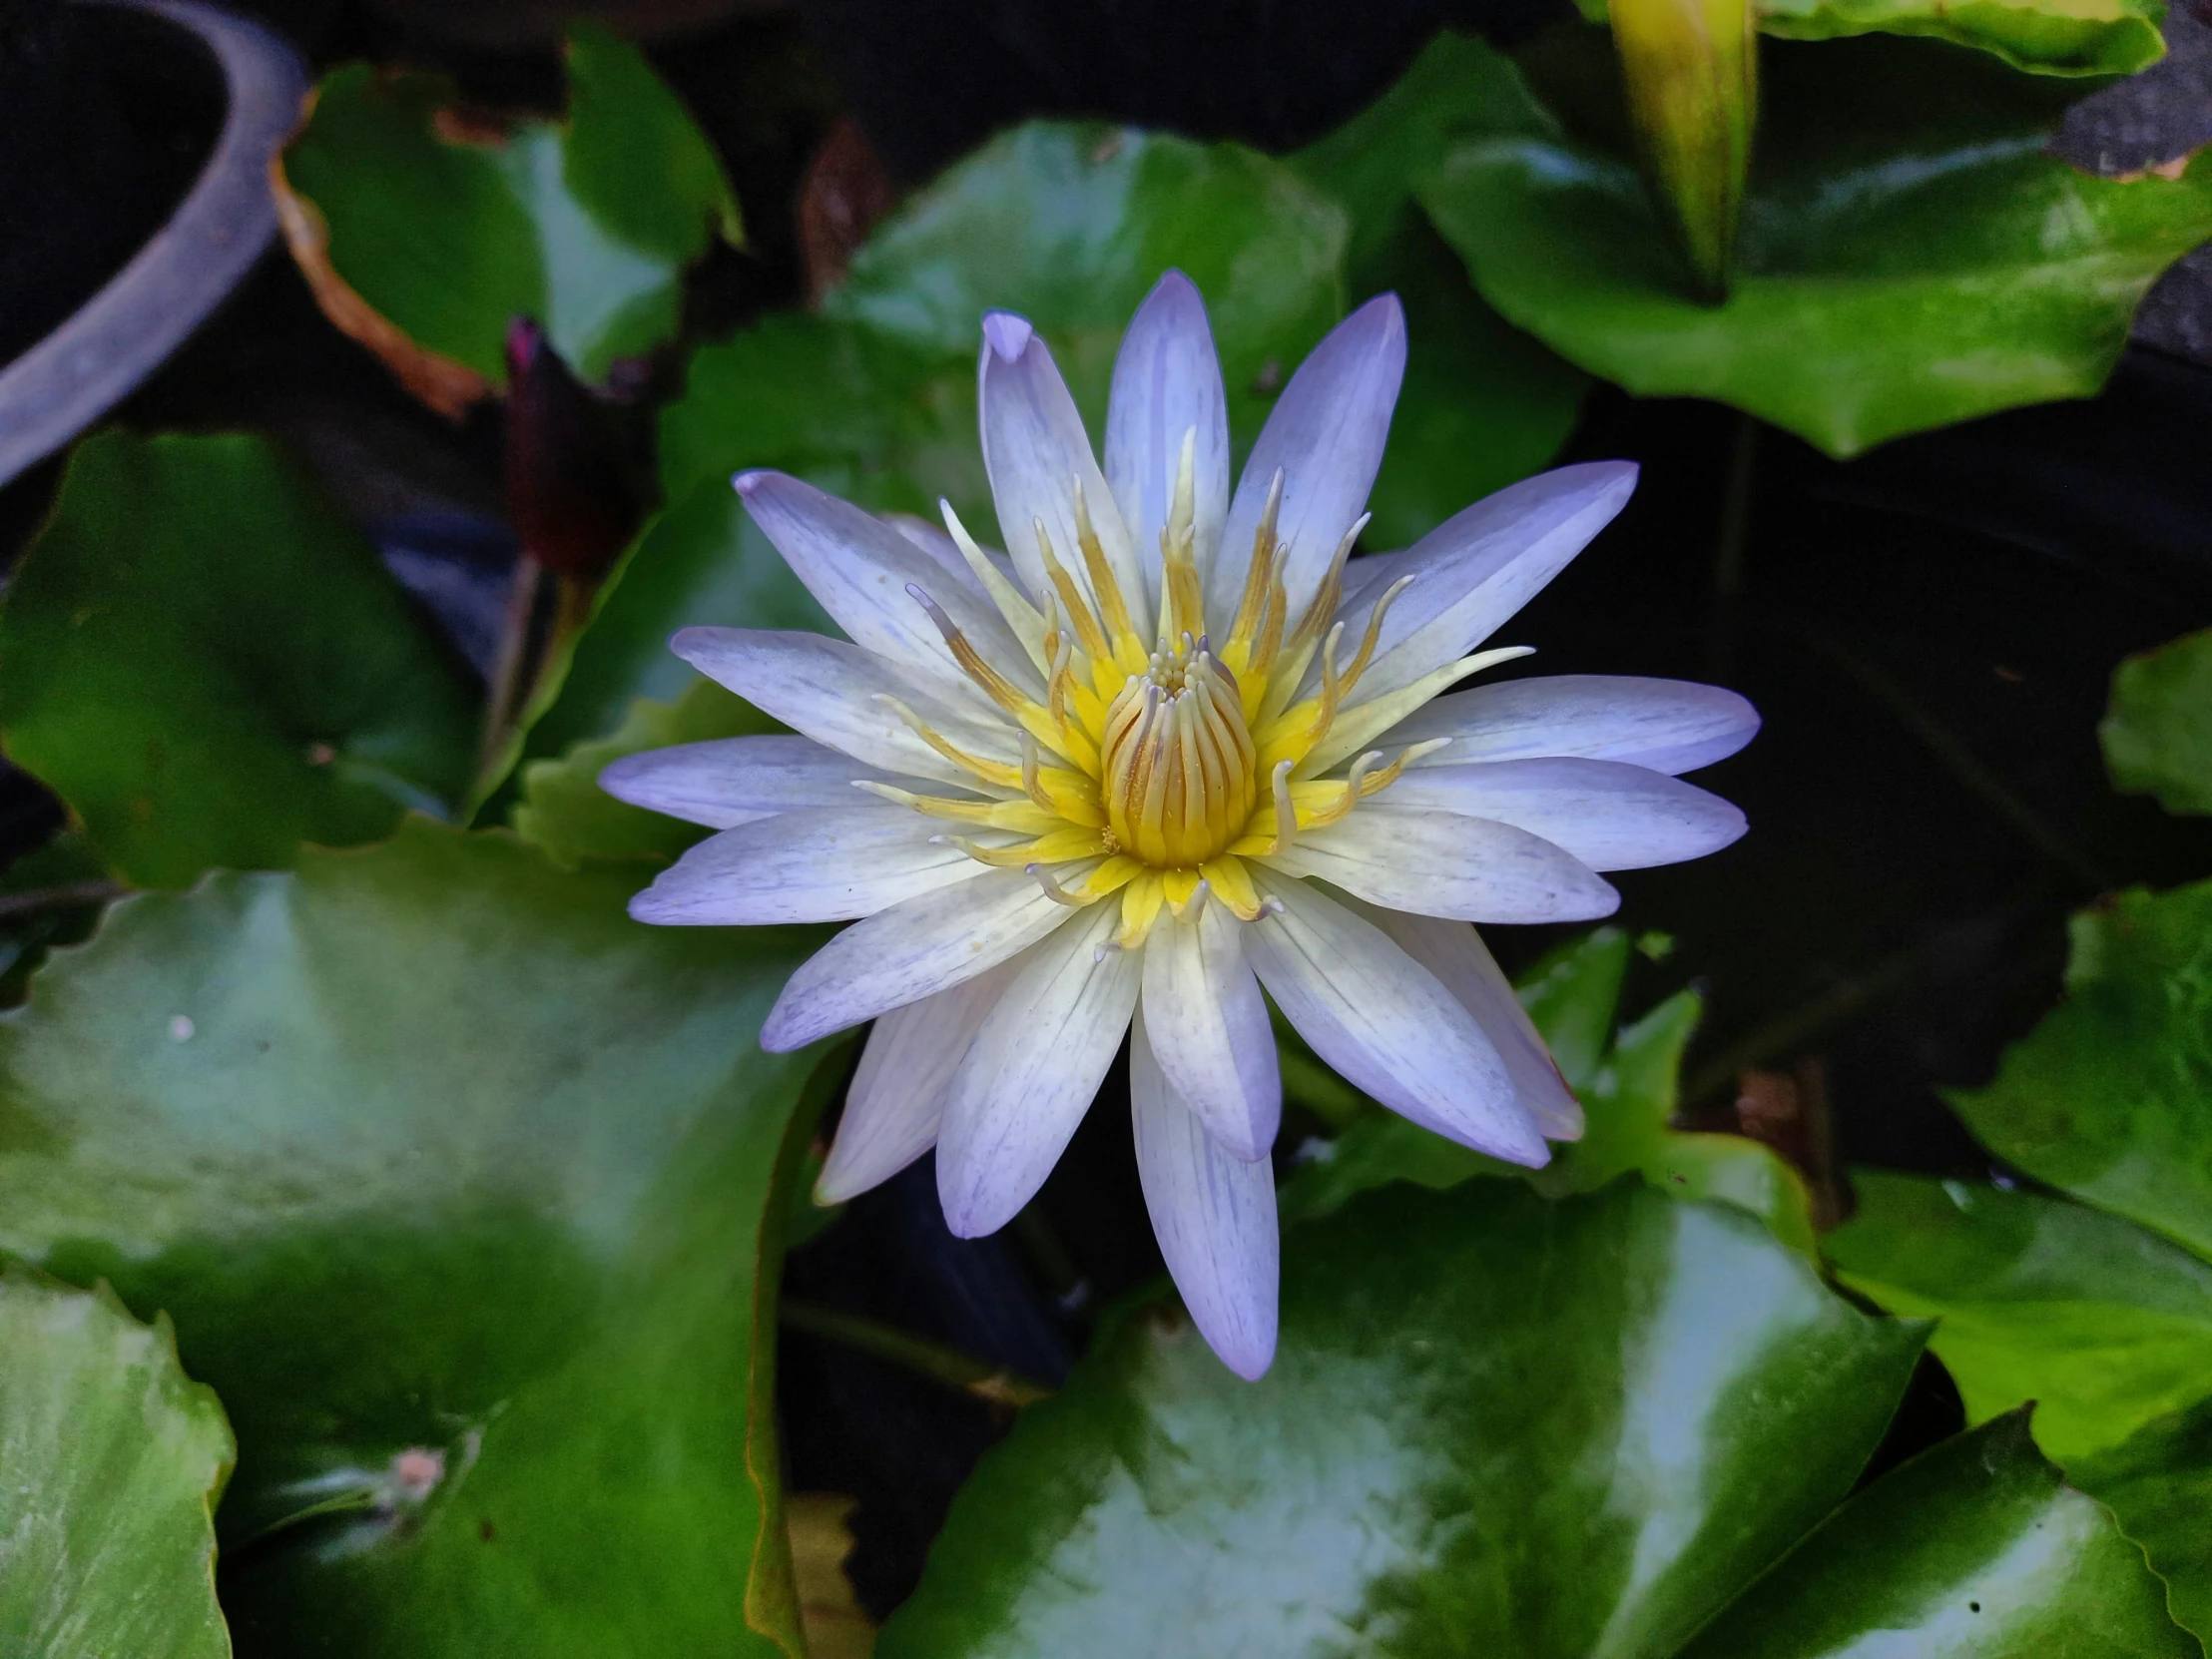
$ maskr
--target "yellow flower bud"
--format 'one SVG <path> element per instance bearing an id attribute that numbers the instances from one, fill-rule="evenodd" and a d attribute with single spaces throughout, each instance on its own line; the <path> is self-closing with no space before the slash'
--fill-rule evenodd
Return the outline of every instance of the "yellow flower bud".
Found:
<path id="1" fill-rule="evenodd" d="M 1610 16 L 1631 115 L 1654 198 L 1681 245 L 1701 297 L 1717 302 L 1726 295 L 1741 214 L 1757 105 L 1756 18 L 1751 0 L 1610 0 Z"/>

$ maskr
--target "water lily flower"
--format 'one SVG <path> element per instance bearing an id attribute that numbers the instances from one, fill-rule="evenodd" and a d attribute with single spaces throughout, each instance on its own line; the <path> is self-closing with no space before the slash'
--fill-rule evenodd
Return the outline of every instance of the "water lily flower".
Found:
<path id="1" fill-rule="evenodd" d="M 665 925 L 852 921 L 795 973 L 763 1026 L 762 1046 L 781 1052 L 874 1019 L 816 1196 L 838 1203 L 886 1179 L 933 1147 L 944 1218 L 960 1237 L 996 1231 L 1039 1191 L 1128 1035 L 1136 1158 L 1157 1237 L 1195 1324 L 1231 1369 L 1257 1378 L 1274 1355 L 1279 1244 L 1271 1163 L 1283 1098 L 1267 996 L 1321 1057 L 1378 1102 L 1454 1141 L 1529 1167 L 1581 1130 L 1581 1112 L 1471 922 L 1549 922 L 1607 915 L 1618 896 L 1598 872 L 1694 858 L 1739 836 L 1741 813 L 1673 776 L 1735 752 L 1758 725 L 1750 705 L 1725 690 L 1658 680 L 1571 676 L 1451 688 L 1519 652 L 1482 644 L 1617 513 L 1636 481 L 1629 463 L 1571 465 L 1512 486 L 1457 514 L 1404 552 L 1352 559 L 1401 376 L 1407 339 L 1394 296 L 1368 302 L 1323 340 L 1286 386 L 1233 492 L 1224 384 L 1198 289 L 1171 272 L 1136 312 L 1114 367 L 1102 468 L 1046 345 L 1018 315 L 987 315 L 979 371 L 981 446 L 1010 558 L 982 547 L 947 505 L 943 527 L 892 525 L 785 474 L 748 471 L 734 480 L 752 517 L 847 637 L 695 626 L 674 637 L 675 652 L 797 733 L 685 745 L 623 759 L 601 777 L 617 798 L 718 829 L 635 898 L 632 914 Z"/>

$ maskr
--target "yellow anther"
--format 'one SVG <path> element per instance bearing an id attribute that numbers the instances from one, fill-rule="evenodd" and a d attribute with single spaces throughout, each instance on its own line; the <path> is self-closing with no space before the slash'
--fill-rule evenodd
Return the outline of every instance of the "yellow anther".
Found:
<path id="1" fill-rule="evenodd" d="M 1532 647 L 1508 647 L 1477 653 L 1445 666 L 1396 691 L 1381 694 L 1344 712 L 1335 726 L 1315 741 L 1299 761 L 1300 776 L 1317 776 L 1385 732 L 1453 684 L 1488 667 L 1531 654 Z M 1299 712 L 1293 709 L 1279 727 Z"/>
<path id="2" fill-rule="evenodd" d="M 1094 613 L 1073 576 L 1058 559 L 1042 517 L 1037 517 L 1033 526 L 1046 572 L 1061 604 L 1066 610 L 1077 640 L 1094 665 L 1112 660 L 1112 649 Z"/>
<path id="3" fill-rule="evenodd" d="M 1162 885 L 1168 908 L 1177 920 L 1194 919 L 1196 911 L 1202 908 L 1208 889 L 1205 879 L 1197 869 L 1177 869 L 1162 872 Z"/>
<path id="4" fill-rule="evenodd" d="M 963 526 L 949 501 L 940 499 L 940 511 L 948 534 L 1039 672 L 1047 671 L 1044 647 L 1047 631 L 1044 617 L 992 562 Z"/>
<path id="5" fill-rule="evenodd" d="M 1146 656 L 1145 648 L 1135 628 L 1125 596 L 1106 557 L 1100 537 L 1095 528 L 1081 479 L 1073 479 L 1073 503 L 1078 544 L 1107 636 L 1111 639 L 1113 654 L 1124 673 L 1142 673 Z"/>
<path id="6" fill-rule="evenodd" d="M 1195 518 L 1195 448 L 1198 429 L 1193 425 L 1184 435 L 1170 512 L 1161 533 L 1163 587 L 1157 632 L 1158 645 L 1164 650 L 1183 632 L 1204 634 L 1203 580 L 1196 563 Z"/>
<path id="7" fill-rule="evenodd" d="M 1260 523 L 1256 529 L 1251 563 L 1247 572 L 1245 586 L 1223 655 L 1239 673 L 1250 661 L 1249 652 L 1259 630 L 1275 570 L 1277 543 L 1276 531 L 1286 476 L 1279 467 L 1272 479 Z M 1241 660 L 1233 651 L 1246 653 Z"/>
<path id="8" fill-rule="evenodd" d="M 855 781 L 855 787 L 930 817 L 1034 835 L 1062 828 L 1066 822 L 1057 814 L 1044 811 L 1026 800 L 988 801 L 923 796 L 872 780 Z"/>
<path id="9" fill-rule="evenodd" d="M 1353 663 L 1346 670 L 1343 677 L 1343 688 L 1348 691 L 1357 684 L 1375 655 L 1385 615 L 1395 600 L 1414 580 L 1413 575 L 1405 575 L 1392 582 L 1378 600 L 1372 611 L 1362 643 Z"/>
<path id="10" fill-rule="evenodd" d="M 901 700 L 888 694 L 876 693 L 875 700 L 891 709 L 936 753 L 986 783 L 1000 788 L 1018 790 L 1021 786 L 1020 770 L 1017 766 L 973 756 L 951 744 L 925 723 L 911 707 Z"/>

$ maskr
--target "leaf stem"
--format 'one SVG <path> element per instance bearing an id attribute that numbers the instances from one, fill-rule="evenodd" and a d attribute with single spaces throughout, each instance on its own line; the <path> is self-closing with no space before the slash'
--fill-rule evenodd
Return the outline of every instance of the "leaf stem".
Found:
<path id="1" fill-rule="evenodd" d="M 860 1352 L 990 1402 L 1018 1407 L 1049 1397 L 1053 1390 L 1003 1366 L 993 1366 L 957 1350 L 870 1319 L 816 1304 L 787 1298 L 781 1305 L 780 1321 L 790 1329 Z"/>

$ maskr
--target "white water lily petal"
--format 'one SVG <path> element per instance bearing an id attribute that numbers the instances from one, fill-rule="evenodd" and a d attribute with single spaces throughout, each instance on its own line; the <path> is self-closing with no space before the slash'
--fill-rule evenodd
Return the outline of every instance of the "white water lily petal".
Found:
<path id="1" fill-rule="evenodd" d="M 848 1089 L 844 1109 L 813 1195 L 819 1204 L 840 1204 L 892 1177 L 934 1145 L 952 1075 L 984 1019 L 1027 958 L 1025 952 L 961 984 L 885 1014 L 875 1021 Z"/>
<path id="2" fill-rule="evenodd" d="M 1618 762 L 1548 758 L 1435 768 L 1409 772 L 1387 790 L 1387 804 L 1394 809 L 1429 809 L 1512 825 L 1562 848 L 1595 871 L 1649 867 L 1703 856 L 1736 841 L 1747 829 L 1743 812 L 1723 799 L 1666 775 Z"/>
<path id="3" fill-rule="evenodd" d="M 1114 367 L 1105 440 L 1105 471 L 1157 603 L 1160 589 L 1160 540 L 1173 500 L 1186 433 L 1195 431 L 1194 458 L 1195 561 L 1202 576 L 1210 567 L 1220 539 L 1229 497 L 1230 448 L 1224 385 L 1204 303 L 1194 283 L 1178 270 L 1162 276 L 1135 315 L 1122 341 Z"/>
<path id="4" fill-rule="evenodd" d="M 801 480 L 773 470 L 740 473 L 734 481 L 748 513 L 806 587 L 854 643 L 910 672 L 955 707 L 993 708 L 984 692 L 960 669 L 942 634 L 913 590 L 926 594 L 980 653 L 1030 695 L 1041 697 L 1044 688 L 997 609 L 969 583 L 951 581 L 939 563 L 891 525 Z"/>
<path id="5" fill-rule="evenodd" d="M 1128 953 L 1107 948 L 1118 920 L 1118 905 L 1097 904 L 1036 948 L 983 1022 L 952 1078 L 939 1133 L 936 1174 L 946 1225 L 956 1237 L 971 1238 L 994 1232 L 1012 1219 L 1042 1185 L 1086 1111 L 1128 1028 L 1138 993 L 1139 965 Z"/>
<path id="6" fill-rule="evenodd" d="M 1026 319 L 1004 311 L 985 316 L 978 377 L 979 418 L 984 458 L 1003 538 L 1030 595 L 1041 607 L 1052 592 L 1033 526 L 1041 519 L 1057 559 L 1087 596 L 1092 591 L 1076 532 L 1073 492 L 1079 482 L 1104 554 L 1141 636 L 1150 638 L 1151 618 L 1144 572 L 1071 397 L 1048 350 Z"/>
<path id="7" fill-rule="evenodd" d="M 1560 468 L 1510 486 L 1459 512 L 1393 560 L 1388 579 L 1413 578 L 1386 611 L 1376 656 L 1345 702 L 1352 707 L 1399 689 L 1472 651 L 1554 577 L 1620 510 L 1634 489 L 1638 468 L 1629 462 L 1595 462 Z M 1349 639 L 1361 636 L 1383 590 L 1371 582 L 1339 611 Z"/>
<path id="8" fill-rule="evenodd" d="M 725 830 L 693 846 L 630 900 L 629 911 L 635 919 L 666 925 L 763 925 L 850 919 L 869 915 L 905 899 L 976 878 L 987 868 L 954 846 L 939 843 L 938 826 L 902 807 L 887 802 L 843 808 L 801 810 Z"/>
<path id="9" fill-rule="evenodd" d="M 1500 1057 L 1523 1109 L 1530 1113 L 1549 1140 L 1579 1140 L 1584 1128 L 1584 1114 L 1523 1005 L 1472 924 L 1414 915 L 1353 900 L 1350 907 L 1380 928 L 1440 981 L 1473 1016 Z"/>
<path id="10" fill-rule="evenodd" d="M 909 706 L 952 744 L 993 760 L 1018 764 L 1020 743 L 1012 728 L 971 713 L 952 710 L 897 674 L 888 662 L 851 644 L 812 633 L 695 627 L 682 630 L 671 641 L 672 651 L 711 678 L 810 739 L 883 770 L 967 786 L 970 776 L 928 747 L 882 698 L 894 697 Z"/>
<path id="11" fill-rule="evenodd" d="M 1276 471 L 1285 473 L 1277 535 L 1288 549 L 1284 578 L 1294 618 L 1316 590 L 1342 538 L 1360 516 L 1378 473 L 1404 366 L 1407 344 L 1402 309 L 1394 294 L 1382 294 L 1363 305 L 1334 329 L 1302 363 L 1280 396 L 1249 458 L 1231 503 L 1207 591 L 1208 617 L 1233 618 L 1250 567 L 1255 537 Z"/>
<path id="12" fill-rule="evenodd" d="M 1364 805 L 1340 823 L 1300 833 L 1289 848 L 1262 861 L 1289 874 L 1322 878 L 1361 898 L 1390 908 L 1469 921 L 1528 923 L 1592 919 L 1613 913 L 1620 901 L 1616 889 L 1562 848 L 1513 826 L 1430 810 L 1398 808 L 1380 801 Z"/>
<path id="13" fill-rule="evenodd" d="M 1262 876 L 1261 887 L 1280 904 L 1252 926 L 1247 947 L 1260 978 L 1287 1018 L 1320 1057 L 1363 1092 L 1422 1126 L 1485 1153 L 1534 1168 L 1548 1162 L 1549 1151 L 1533 1119 L 1523 1110 L 1501 1058 L 1471 1014 L 1436 977 L 1373 924 L 1304 883 Z"/>
<path id="14" fill-rule="evenodd" d="M 1135 1146 L 1141 1185 L 1165 1263 L 1199 1332 L 1232 1372 L 1254 1381 L 1270 1368 L 1277 1342 L 1280 1241 L 1272 1164 L 1265 1159 L 1244 1161 L 1226 1151 L 1174 1091 L 1156 1056 L 1142 1007 L 1132 1034 L 1131 1099 Z"/>
<path id="15" fill-rule="evenodd" d="M 1018 870 L 993 868 L 964 883 L 905 900 L 843 929 L 794 973 L 763 1025 L 760 1045 L 768 1052 L 785 1052 L 962 983 L 995 966 L 1072 919 L 1075 913 L 1049 896 L 1033 878 Z"/>
<path id="16" fill-rule="evenodd" d="M 982 582 L 971 567 L 952 538 L 941 526 L 912 513 L 892 512 L 881 515 L 882 519 L 957 581 L 979 597 L 988 598 Z M 985 558 L 1009 583 L 1018 580 L 1010 558 L 996 549 L 979 547 Z"/>
<path id="17" fill-rule="evenodd" d="M 1247 1162 L 1267 1157 L 1280 1124 L 1282 1093 L 1277 1051 L 1264 997 L 1243 951 L 1243 925 L 1220 904 L 1209 901 L 1188 918 L 1161 917 L 1143 947 L 1142 996 L 1148 1009 L 1153 1050 L 1176 1093 L 1227 1151 Z"/>
<path id="18" fill-rule="evenodd" d="M 852 806 L 855 780 L 882 782 L 913 791 L 936 788 L 926 780 L 883 772 L 802 736 L 763 735 L 682 744 L 623 757 L 600 772 L 598 786 L 619 801 L 722 830 L 793 810 Z"/>
<path id="19" fill-rule="evenodd" d="M 1671 775 L 1697 770 L 1738 753 L 1758 731 L 1761 719 L 1745 698 L 1723 688 L 1668 679 L 1567 675 L 1498 682 L 1437 698 L 1391 729 L 1384 740 L 1389 747 L 1442 739 L 1447 746 L 1412 762 L 1415 768 L 1548 757 L 1570 757 L 1619 762 Z"/>

